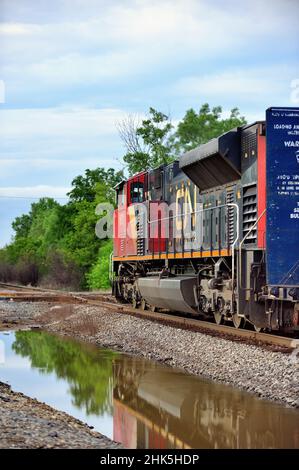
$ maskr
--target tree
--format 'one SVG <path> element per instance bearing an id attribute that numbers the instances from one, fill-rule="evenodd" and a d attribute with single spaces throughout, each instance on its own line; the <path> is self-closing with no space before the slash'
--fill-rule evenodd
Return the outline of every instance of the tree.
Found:
<path id="1" fill-rule="evenodd" d="M 90 289 L 97 289 L 99 288 L 104 289 L 108 289 L 111 287 L 110 284 L 109 274 L 110 258 L 111 253 L 113 250 L 113 243 L 111 239 L 101 240 L 101 244 L 98 252 L 98 256 L 96 261 L 87 275 L 87 284 Z"/>
<path id="2" fill-rule="evenodd" d="M 140 152 L 136 152 L 134 153 L 127 153 L 123 158 L 124 162 L 126 163 L 129 175 L 129 176 L 133 176 L 134 174 L 139 173 L 143 171 L 147 171 L 155 166 L 153 165 L 149 154 Z"/>
<path id="3" fill-rule="evenodd" d="M 15 233 L 15 238 L 25 237 L 29 234 L 30 226 L 31 228 L 32 219 L 31 215 L 25 214 L 21 216 L 16 218 L 12 223 L 12 227 Z"/>
<path id="4" fill-rule="evenodd" d="M 143 120 L 139 126 L 137 122 L 132 116 L 127 118 L 118 125 L 119 133 L 127 151 L 123 159 L 126 164 L 130 175 L 156 167 L 162 164 L 168 163 L 173 160 L 171 152 L 171 147 L 169 140 L 173 127 L 167 115 L 152 108 L 149 109 L 149 117 Z"/>
<path id="5" fill-rule="evenodd" d="M 121 170 L 117 171 L 110 167 L 107 171 L 103 168 L 97 168 L 94 170 L 87 169 L 84 176 L 81 175 L 76 177 L 72 182 L 72 190 L 67 194 L 70 198 L 70 202 L 77 202 L 86 201 L 91 202 L 95 200 L 97 193 L 97 184 L 102 183 L 106 185 L 107 189 L 107 198 L 106 198 L 109 202 L 114 200 L 114 194 L 113 187 L 123 179 L 123 173 Z"/>
<path id="6" fill-rule="evenodd" d="M 174 158 L 178 158 L 182 153 L 189 150 L 210 140 L 235 127 L 246 124 L 245 118 L 241 116 L 238 108 L 232 108 L 229 118 L 222 118 L 222 106 L 217 106 L 212 108 L 206 103 L 201 106 L 198 114 L 193 108 L 189 109 L 175 131 L 170 121 L 169 116 L 152 108 L 149 109 L 149 117 L 140 122 L 136 117 L 129 116 L 118 125 L 118 130 L 121 138 L 127 151 L 123 159 L 126 164 L 130 176 L 136 173 L 158 167 L 159 165 L 171 162 Z"/>
<path id="7" fill-rule="evenodd" d="M 86 287 L 89 273 L 97 263 L 97 270 L 93 281 L 93 285 L 99 282 L 98 287 L 107 287 L 109 281 L 102 267 L 107 265 L 109 246 L 106 242 L 97 238 L 95 231 L 96 223 L 99 217 L 95 211 L 97 204 L 103 202 L 109 202 L 113 204 L 115 200 L 114 186 L 124 178 L 122 172 L 111 169 L 98 168 L 94 170 L 87 169 L 84 175 L 77 176 L 73 181 L 73 187 L 69 194 L 70 198 L 68 204 L 62 205 L 50 198 L 42 198 L 37 202 L 32 204 L 29 213 L 16 218 L 12 225 L 15 231 L 14 241 L 0 252 L 0 280 L 12 280 L 27 283 L 36 283 L 39 275 L 39 280 L 49 285 L 57 287 Z M 104 251 L 104 245 L 108 247 Z M 99 252 L 103 246 L 103 250 Z"/>
<path id="8" fill-rule="evenodd" d="M 31 209 L 29 213 L 16 218 L 12 223 L 12 227 L 15 232 L 15 238 L 17 238 L 29 236 L 29 234 L 32 229 L 32 224 L 38 220 L 42 214 L 44 214 L 50 210 L 51 210 L 60 206 L 54 199 L 50 198 L 41 198 L 38 202 L 31 205 Z"/>
<path id="9" fill-rule="evenodd" d="M 87 414 L 95 414 L 100 415 L 112 412 L 111 393 L 111 378 L 113 375 L 114 361 L 118 357 L 119 353 L 113 351 L 105 350 L 104 354 L 96 348 L 90 348 L 70 339 L 62 339 L 48 333 L 32 331 L 17 331 L 12 348 L 19 356 L 28 358 L 33 368 L 37 368 L 45 374 L 55 374 L 58 379 L 64 379 L 68 384 L 68 392 L 72 398 L 73 405 L 79 408 L 83 408 Z M 91 317 L 86 316 L 82 328 L 88 329 L 88 321 L 93 328 L 97 327 Z"/>
<path id="10" fill-rule="evenodd" d="M 59 242 L 59 246 L 62 250 L 71 255 L 77 266 L 81 268 L 84 275 L 95 261 L 96 259 L 99 248 L 99 241 L 96 236 L 95 232 L 95 228 L 98 217 L 95 212 L 96 202 L 81 201 L 74 203 L 74 212 L 72 216 L 71 225 L 70 229 Z"/>
<path id="11" fill-rule="evenodd" d="M 210 109 L 209 104 L 205 103 L 201 107 L 198 113 L 192 108 L 188 110 L 180 123 L 179 123 L 176 131 L 172 138 L 172 143 L 176 153 L 178 155 L 210 140 L 230 130 L 235 127 L 245 125 L 246 121 L 244 117 L 240 115 L 238 108 L 232 108 L 229 118 L 223 119 L 221 117 L 223 107 L 219 106 Z"/>
<path id="12" fill-rule="evenodd" d="M 134 115 L 128 115 L 121 121 L 117 123 L 116 127 L 128 153 L 133 153 L 131 154 L 139 153 L 143 153 L 148 154 L 149 148 L 141 141 L 140 137 L 137 132 L 138 128 L 141 127 L 141 122 L 139 117 Z"/>

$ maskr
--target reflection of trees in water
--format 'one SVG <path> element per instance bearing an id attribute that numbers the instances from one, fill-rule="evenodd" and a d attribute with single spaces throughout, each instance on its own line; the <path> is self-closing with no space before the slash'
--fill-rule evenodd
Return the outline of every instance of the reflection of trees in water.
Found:
<path id="1" fill-rule="evenodd" d="M 79 408 L 84 407 L 87 414 L 102 414 L 105 412 L 112 413 L 112 391 L 113 385 L 112 368 L 113 361 L 119 354 L 115 352 L 106 350 L 104 352 L 96 348 L 67 339 L 62 339 L 56 336 L 42 332 L 18 331 L 15 335 L 15 340 L 13 346 L 13 350 L 21 356 L 30 358 L 32 367 L 40 369 L 40 372 L 47 374 L 54 372 L 58 378 L 62 378 L 67 380 L 70 386 L 70 392 L 73 398 L 73 404 Z"/>

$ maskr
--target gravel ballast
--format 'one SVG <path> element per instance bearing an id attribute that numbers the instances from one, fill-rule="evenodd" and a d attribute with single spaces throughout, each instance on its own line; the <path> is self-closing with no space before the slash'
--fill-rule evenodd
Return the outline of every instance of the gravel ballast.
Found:
<path id="1" fill-rule="evenodd" d="M 56 410 L 46 405 L 17 392 L 12 391 L 9 385 L 0 382 L 0 448 L 19 448 L 89 448 L 104 449 L 121 448 L 120 444 L 114 442 L 98 433 L 91 430 L 87 425 L 65 413 Z"/>
<path id="2" fill-rule="evenodd" d="M 269 351 L 257 346 L 237 342 L 197 332 L 188 331 L 123 314 L 104 310 L 97 307 L 80 306 L 76 305 L 69 317 L 59 321 L 48 322 L 46 328 L 54 332 L 70 335 L 109 348 L 131 353 L 155 360 L 183 369 L 187 372 L 223 383 L 229 384 L 257 395 L 264 398 L 274 400 L 295 407 L 299 407 L 299 362 L 298 351 L 291 354 Z"/>
<path id="3" fill-rule="evenodd" d="M 254 345 L 242 343 L 201 333 L 184 330 L 117 312 L 117 304 L 114 311 L 106 310 L 102 307 L 96 307 L 84 305 L 73 305 L 51 306 L 40 303 L 28 304 L 10 303 L 3 303 L 0 307 L 0 323 L 4 319 L 9 322 L 9 317 L 20 318 L 23 311 L 27 324 L 41 325 L 46 330 L 80 339 L 109 348 L 126 352 L 162 362 L 171 366 L 180 368 L 189 373 L 234 386 L 252 393 L 263 398 L 273 400 L 294 407 L 299 407 L 299 359 L 297 350 L 291 354 L 271 351 Z"/>

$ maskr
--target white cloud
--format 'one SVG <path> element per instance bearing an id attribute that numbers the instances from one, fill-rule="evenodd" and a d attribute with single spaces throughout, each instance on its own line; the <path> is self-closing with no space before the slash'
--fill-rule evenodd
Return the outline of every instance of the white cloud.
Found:
<path id="1" fill-rule="evenodd" d="M 24 158 L 21 150 L 19 158 L 0 158 L 0 165 L 1 169 L 0 180 L 0 185 L 6 185 L 8 181 L 13 182 L 18 186 L 30 181 L 30 183 L 41 182 L 47 184 L 56 181 L 56 184 L 65 183 L 69 184 L 76 175 L 83 174 L 87 168 L 93 169 L 99 167 L 110 168 L 108 167 L 120 168 L 121 164 L 111 158 L 96 158 L 68 159 L 46 158 L 39 158 L 31 151 L 31 158 Z"/>
<path id="2" fill-rule="evenodd" d="M 71 87 L 75 85 L 100 84 L 100 82 L 113 78 L 121 77 L 122 79 L 136 73 L 136 69 L 143 66 L 147 63 L 147 59 L 136 51 L 124 50 L 126 51 L 109 52 L 99 53 L 91 56 L 77 53 L 73 53 L 54 58 L 46 59 L 39 62 L 31 63 L 24 65 L 22 72 L 21 78 L 28 82 L 28 87 L 38 89 L 41 85 L 54 87 L 58 86 L 67 87 Z M 19 63 L 7 68 L 7 72 L 17 76 L 19 68 Z"/>
<path id="3" fill-rule="evenodd" d="M 5 84 L 3 80 L 0 80 L 0 104 L 5 102 Z"/>
<path id="4" fill-rule="evenodd" d="M 0 35 L 5 37 L 6 36 L 18 36 L 29 35 L 34 33 L 41 32 L 41 27 L 37 25 L 33 24 L 17 23 L 3 23 L 1 24 L 0 25 Z"/>
<path id="5" fill-rule="evenodd" d="M 296 78 L 291 81 L 291 90 L 290 99 L 293 105 L 295 105 L 299 104 L 299 78 Z M 299 77 L 299 72 L 298 75 Z"/>
<path id="6" fill-rule="evenodd" d="M 46 185 L 39 185 L 35 186 L 28 187 L 30 186 L 20 187 L 0 187 L 0 197 L 5 197 L 28 198 L 32 197 L 33 198 L 47 197 L 60 198 L 66 198 L 66 194 L 70 191 L 70 187 L 66 187 Z"/>
<path id="7" fill-rule="evenodd" d="M 186 96 L 191 96 L 204 97 L 206 101 L 214 98 L 219 101 L 225 97 L 229 97 L 233 101 L 246 102 L 250 105 L 257 102 L 261 103 L 268 99 L 273 100 L 274 96 L 277 100 L 284 99 L 284 105 L 289 104 L 292 79 L 298 71 L 298 67 L 284 64 L 279 64 L 270 66 L 233 68 L 217 73 L 199 75 L 182 78 L 173 86 L 173 93 L 177 93 Z"/>
<path id="8" fill-rule="evenodd" d="M 120 164 L 117 159 L 122 153 L 122 145 L 115 124 L 127 114 L 124 110 L 111 108 L 101 109 L 76 106 L 64 107 L 38 109 L 0 109 L 0 162 L 1 170 L 0 179 L 2 184 L 7 180 L 14 181 L 18 184 L 23 181 L 22 174 L 27 180 L 40 182 L 51 183 L 56 174 L 60 182 L 64 180 L 69 183 L 72 177 L 83 172 L 86 168 L 107 167 L 115 167 L 119 168 Z"/>
<path id="9" fill-rule="evenodd" d="M 191 60 L 195 65 L 212 57 L 214 61 L 237 56 L 245 58 L 248 53 L 258 47 L 257 56 L 270 39 L 273 44 L 279 40 L 278 32 L 287 31 L 288 44 L 290 48 L 295 39 L 298 7 L 296 2 L 289 1 L 289 6 L 285 8 L 285 2 L 273 2 L 270 10 L 267 1 L 251 1 L 249 5 L 228 0 L 225 9 L 222 2 L 216 3 L 205 0 L 145 0 L 125 2 L 100 2 L 92 17 L 81 20 L 79 10 L 77 19 L 66 21 L 67 16 L 57 17 L 57 21 L 45 24 L 5 23 L 0 28 L 0 36 L 3 42 L 3 72 L 9 79 L 12 86 L 28 88 L 46 85 L 67 87 L 73 84 L 99 83 L 113 79 L 123 83 L 123 79 L 134 74 L 143 75 L 155 72 L 155 68 L 183 64 Z"/>
<path id="10" fill-rule="evenodd" d="M 9 189 L 20 188 L 22 198 L 24 194 L 23 188 L 26 186 L 30 188 L 24 196 L 40 196 L 40 194 L 36 195 L 36 191 L 30 192 L 33 187 L 41 188 L 41 195 L 58 196 L 62 196 L 54 190 L 48 193 L 47 188 L 53 187 L 68 188 L 75 177 L 84 174 L 87 168 L 93 169 L 99 167 L 111 168 L 112 167 L 117 169 L 122 167 L 119 162 L 112 159 L 105 159 L 99 158 L 91 159 L 79 158 L 75 160 L 44 159 L 34 158 L 35 154 L 31 152 L 33 158 L 23 159 L 20 151 L 20 158 L 6 159 L 0 159 L 0 165 L 1 169 L 0 178 L 0 185 L 3 195 L 13 195 Z"/>
<path id="11" fill-rule="evenodd" d="M 37 137 L 42 138 L 62 138 L 67 141 L 69 139 L 94 139 L 106 135 L 117 135 L 115 124 L 126 115 L 125 110 L 109 108 L 104 109 L 81 107 L 74 107 L 66 107 L 27 109 L 4 109 L 0 110 L 0 138 L 4 140 L 24 138 L 24 139 Z"/>
<path id="12" fill-rule="evenodd" d="M 73 159 L 42 158 L 4 158 L 0 157 L 1 172 L 1 176 L 3 179 L 3 174 L 11 175 L 13 170 L 16 171 L 17 169 L 22 171 L 30 169 L 33 171 L 40 170 L 44 171 L 51 170 L 55 170 L 59 171 L 64 170 L 71 168 L 74 171 L 82 171 L 82 167 L 90 168 L 94 168 L 100 165 L 108 165 L 112 162 L 109 159 L 99 162 L 99 158 L 87 158 L 83 160 Z"/>

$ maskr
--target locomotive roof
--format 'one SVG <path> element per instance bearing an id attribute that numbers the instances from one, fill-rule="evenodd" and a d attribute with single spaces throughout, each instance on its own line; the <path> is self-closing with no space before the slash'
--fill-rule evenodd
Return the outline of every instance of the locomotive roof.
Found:
<path id="1" fill-rule="evenodd" d="M 121 181 L 115 185 L 113 189 L 118 190 L 128 181 L 150 171 L 152 171 L 162 167 L 166 167 L 170 166 L 175 162 L 179 162 L 181 169 L 193 163 L 199 158 L 199 153 L 204 158 L 217 153 L 217 147 L 221 138 L 228 135 L 234 133 L 238 133 L 241 129 L 241 131 L 254 126 L 258 124 L 265 124 L 265 120 L 260 120 L 238 127 L 236 127 L 210 140 L 206 143 L 202 144 L 187 152 L 183 154 L 179 160 L 175 160 L 166 165 L 161 165 L 154 168 L 150 170 L 139 172 L 128 178 Z M 181 161 L 184 157 L 184 163 Z"/>
<path id="2" fill-rule="evenodd" d="M 255 126 L 265 121 L 258 121 L 242 126 L 236 127 L 185 153 L 181 156 L 179 164 L 182 171 L 198 186 L 200 190 L 204 190 L 236 180 L 240 177 L 241 166 L 240 159 L 240 141 L 242 132 L 247 129 Z"/>
<path id="3" fill-rule="evenodd" d="M 124 179 L 122 180 L 113 187 L 114 190 L 120 189 L 126 182 L 132 179 L 138 178 L 140 176 L 146 173 L 147 173 L 147 171 L 143 171 L 135 174 L 126 179 Z"/>
<path id="4" fill-rule="evenodd" d="M 244 130 L 250 127 L 254 126 L 258 124 L 265 124 L 265 120 L 257 120 L 259 121 L 255 121 L 252 123 L 243 125 L 242 127 L 241 125 L 241 129 Z"/>
<path id="5" fill-rule="evenodd" d="M 114 190 L 117 190 L 118 189 L 125 184 L 127 180 L 124 179 L 122 180 L 113 187 Z"/>
<path id="6" fill-rule="evenodd" d="M 255 122 L 238 127 L 233 128 L 217 137 L 214 138 L 205 143 L 198 146 L 186 152 L 181 156 L 180 163 L 181 168 L 193 163 L 195 159 L 201 158 L 205 158 L 211 155 L 215 154 L 219 152 L 219 149 L 222 139 L 227 145 L 230 141 L 229 137 L 233 136 L 238 134 L 238 132 L 254 126 L 258 124 L 264 124 L 266 121 L 255 121 Z M 184 162 L 181 160 L 184 159 Z"/>

